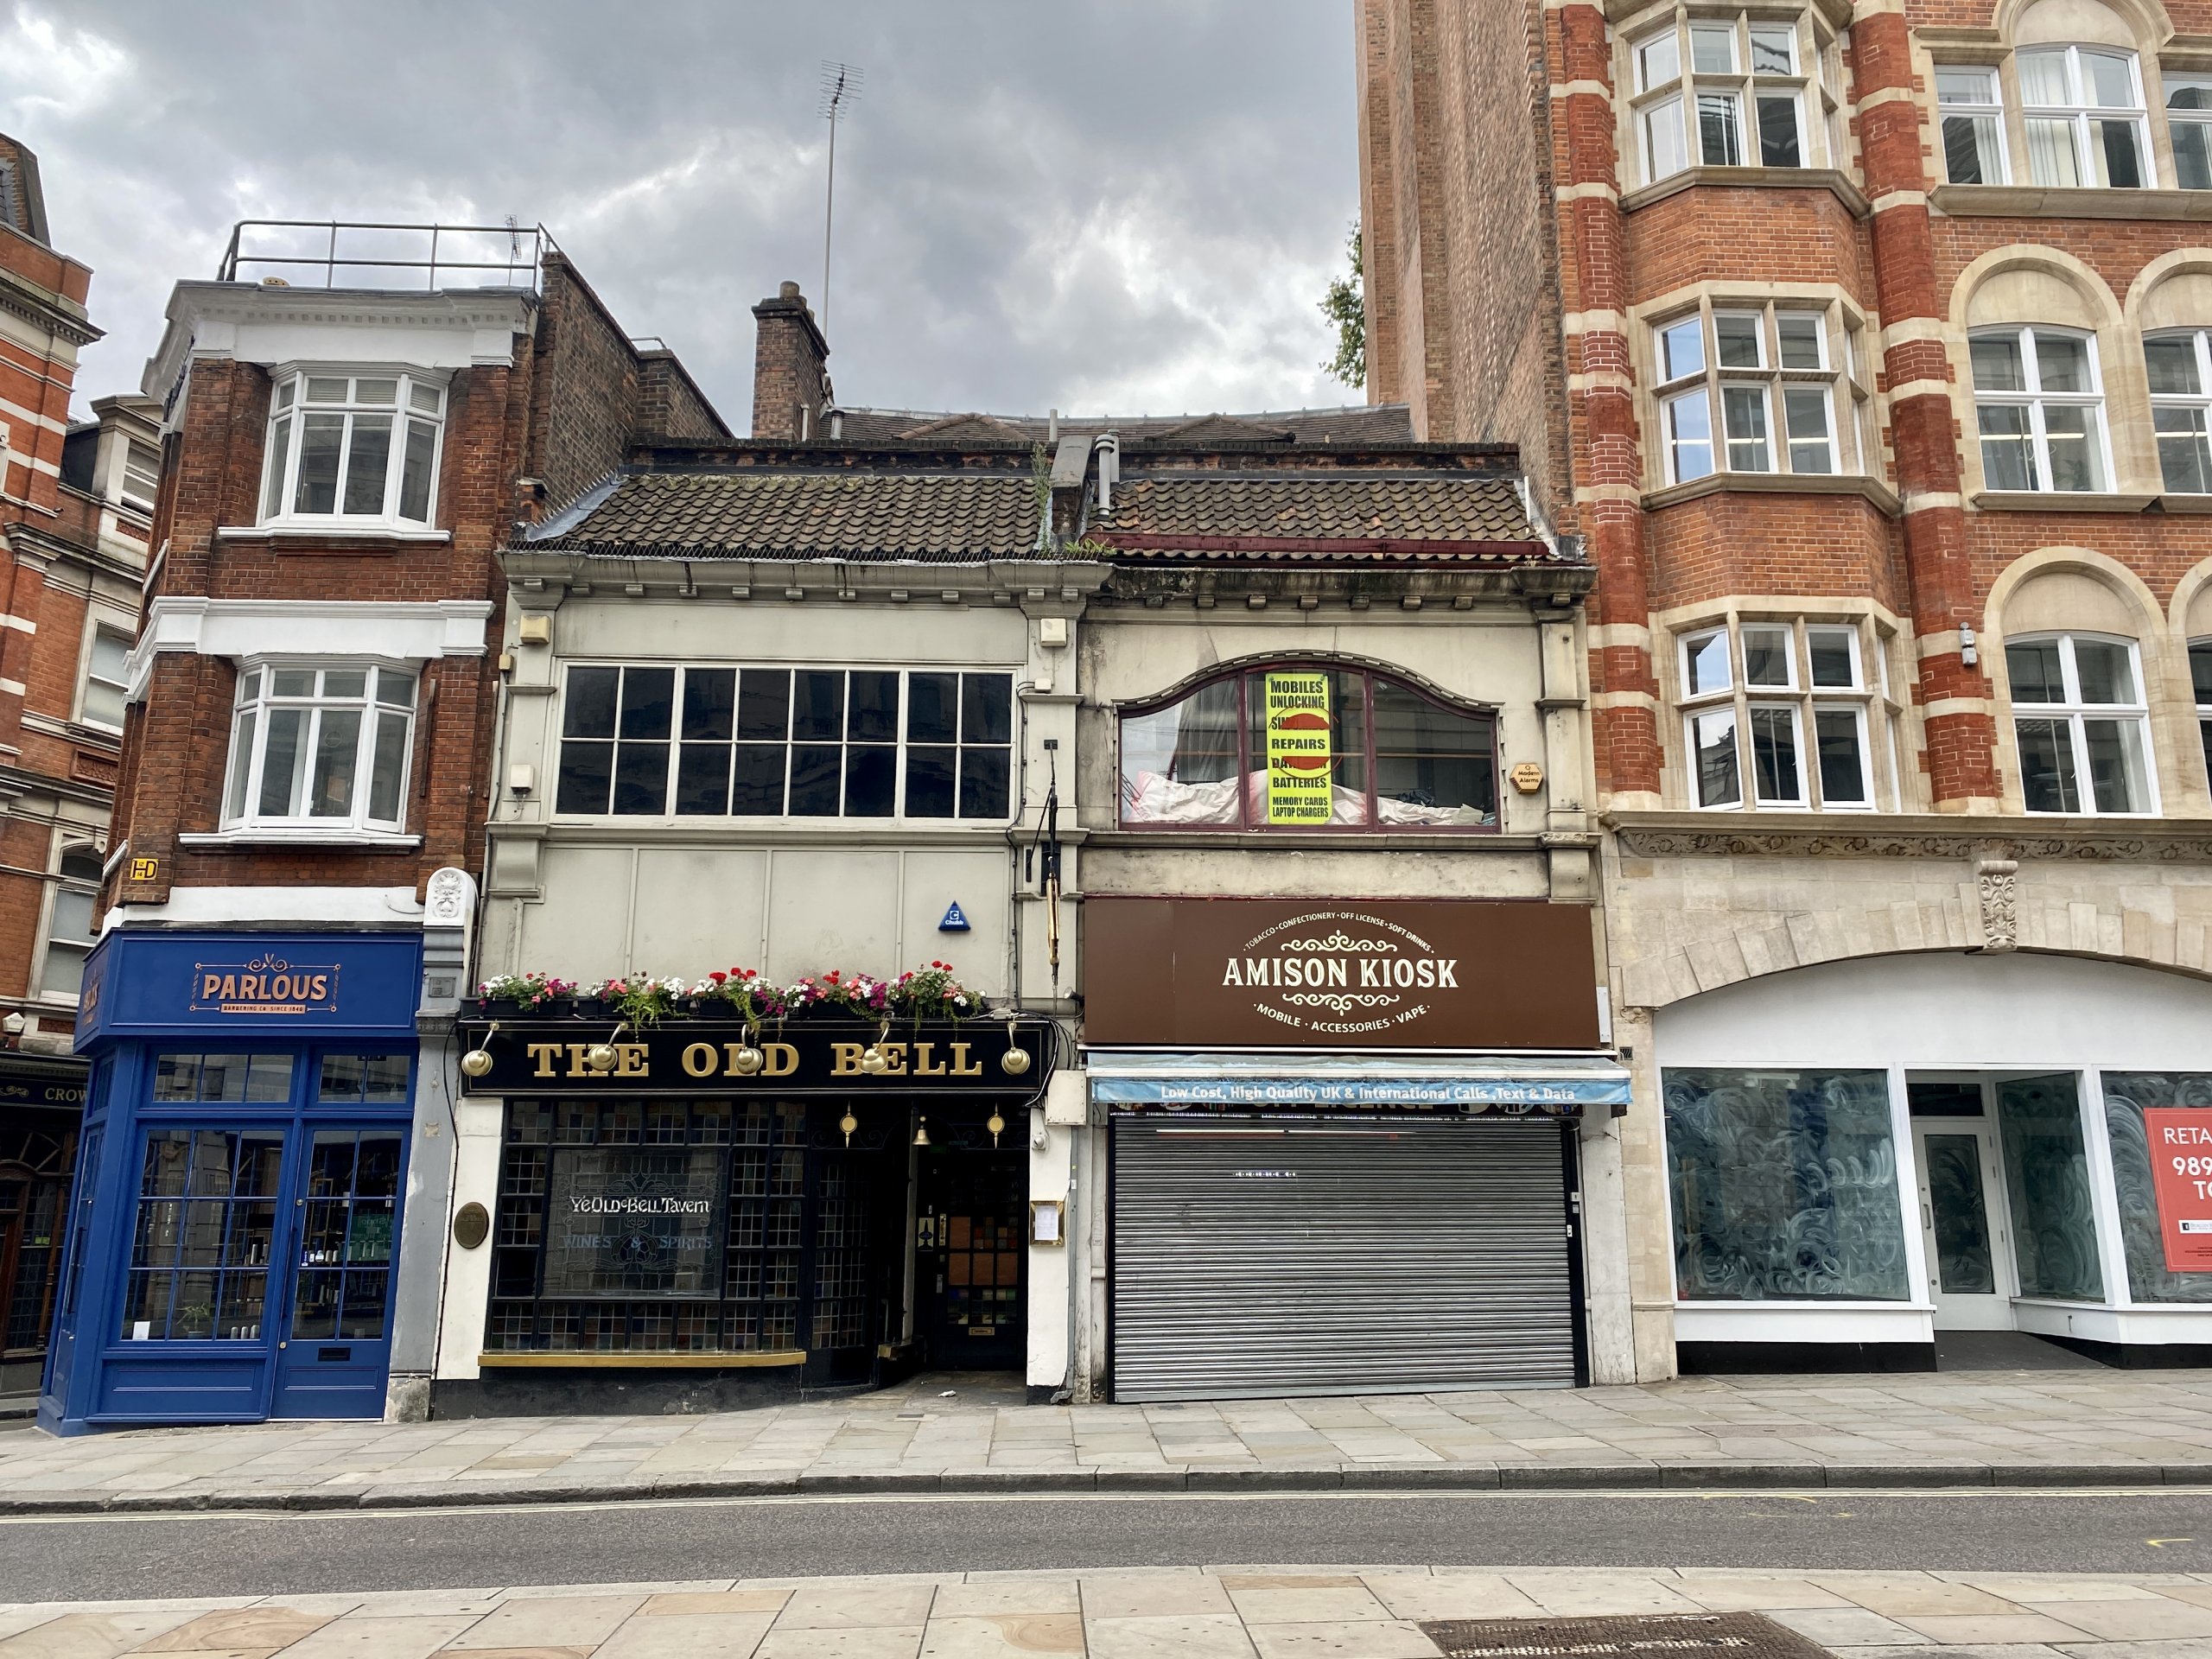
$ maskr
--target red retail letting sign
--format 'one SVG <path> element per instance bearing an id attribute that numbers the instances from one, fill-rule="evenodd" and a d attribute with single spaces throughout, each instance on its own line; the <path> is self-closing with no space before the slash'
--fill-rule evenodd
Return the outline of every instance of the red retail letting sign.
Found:
<path id="1" fill-rule="evenodd" d="M 2187 1109 L 2156 1108 L 2144 1110 L 2166 1266 L 2172 1272 L 2212 1272 L 2212 1111 Z"/>

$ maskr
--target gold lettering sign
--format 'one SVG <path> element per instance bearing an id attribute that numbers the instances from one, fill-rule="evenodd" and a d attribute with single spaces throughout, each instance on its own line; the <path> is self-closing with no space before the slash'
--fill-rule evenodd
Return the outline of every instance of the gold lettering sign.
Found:
<path id="1" fill-rule="evenodd" d="M 156 883 L 161 880 L 160 860 L 151 857 L 133 857 L 128 862 L 128 880 L 134 883 Z"/>
<path id="2" fill-rule="evenodd" d="M 190 1010 L 233 1014 L 284 1015 L 336 1013 L 340 969 L 334 964 L 299 966 L 270 953 L 243 963 L 195 963 L 192 970 Z"/>

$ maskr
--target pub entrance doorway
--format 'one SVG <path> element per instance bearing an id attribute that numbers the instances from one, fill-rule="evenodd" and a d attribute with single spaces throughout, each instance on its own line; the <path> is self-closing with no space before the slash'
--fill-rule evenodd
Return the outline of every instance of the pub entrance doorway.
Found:
<path id="1" fill-rule="evenodd" d="M 931 1143 L 918 1153 L 916 1268 L 918 1329 L 931 1370 L 1004 1370 L 1021 1368 L 1026 1358 L 1026 1147 L 995 1147 L 980 1125 L 949 1124 L 931 1128 Z"/>

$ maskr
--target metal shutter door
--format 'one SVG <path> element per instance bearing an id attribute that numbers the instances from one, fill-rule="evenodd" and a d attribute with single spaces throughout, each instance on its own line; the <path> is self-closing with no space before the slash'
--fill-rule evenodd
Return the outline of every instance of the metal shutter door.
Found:
<path id="1" fill-rule="evenodd" d="M 1410 1121 L 1362 1124 L 1164 1122 L 1121 1116 L 1113 1120 L 1112 1349 L 1114 1399 L 1127 1402 L 1573 1384 L 1573 1333 L 1560 1130 L 1558 1122 Z"/>

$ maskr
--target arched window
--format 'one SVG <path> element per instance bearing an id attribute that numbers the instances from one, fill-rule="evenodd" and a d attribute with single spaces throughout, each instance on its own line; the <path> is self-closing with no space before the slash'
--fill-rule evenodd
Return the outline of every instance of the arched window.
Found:
<path id="1" fill-rule="evenodd" d="M 2158 810 L 2151 755 L 2147 704 L 2137 645 L 2126 639 L 2064 632 L 2008 638 L 2005 652 L 2025 810 L 2031 813 L 2147 814 Z"/>
<path id="2" fill-rule="evenodd" d="M 2189 657 L 2197 719 L 2209 772 L 2212 770 L 2212 639 L 2202 639 L 2191 643 L 2189 648 Z"/>
<path id="3" fill-rule="evenodd" d="M 1120 822 L 1129 826 L 1255 830 L 1485 830 L 1497 825 L 1495 715 L 1488 710 L 1455 706 L 1384 675 L 1328 664 L 1289 662 L 1225 674 L 1166 702 L 1125 713 L 1120 721 Z"/>
<path id="4" fill-rule="evenodd" d="M 2162 475 L 2166 489 L 2181 493 L 2212 493 L 2212 330 L 2199 329 L 2153 335 L 2145 341 L 2146 368 Z"/>
<path id="5" fill-rule="evenodd" d="M 2044 187 L 2139 188 L 2154 183 L 2146 161 L 2150 153 L 2144 99 L 2134 53 L 2069 44 L 2022 49 L 2016 56 L 2030 182 Z"/>
<path id="6" fill-rule="evenodd" d="M 1974 333 L 1969 345 L 1985 486 L 1991 491 L 2096 493 L 2110 487 L 2096 339 L 2086 332 L 2042 327 L 2010 327 Z"/>

